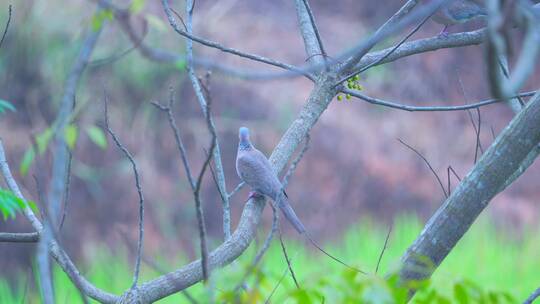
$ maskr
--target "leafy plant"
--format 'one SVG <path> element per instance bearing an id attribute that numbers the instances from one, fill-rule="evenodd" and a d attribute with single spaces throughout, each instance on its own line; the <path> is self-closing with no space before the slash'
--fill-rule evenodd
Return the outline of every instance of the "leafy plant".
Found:
<path id="1" fill-rule="evenodd" d="M 0 99 L 0 114 L 2 114 L 6 112 L 6 110 L 9 110 L 13 112 L 16 112 L 16 108 L 10 102 Z"/>
<path id="2" fill-rule="evenodd" d="M 18 197 L 12 192 L 8 190 L 0 188 L 0 211 L 5 221 L 8 217 L 15 218 L 16 212 L 21 210 L 25 208 L 28 203 L 28 206 L 35 210 L 37 209 L 35 203 L 31 201 L 26 202 Z"/>

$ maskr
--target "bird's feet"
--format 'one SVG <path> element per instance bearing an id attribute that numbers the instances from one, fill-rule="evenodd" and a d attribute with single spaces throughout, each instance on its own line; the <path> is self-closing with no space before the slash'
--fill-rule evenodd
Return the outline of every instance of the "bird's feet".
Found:
<path id="1" fill-rule="evenodd" d="M 448 30 L 448 26 L 445 26 L 438 35 L 439 37 L 443 38 L 447 38 L 449 34 Z"/>
<path id="2" fill-rule="evenodd" d="M 255 191 L 250 191 L 249 193 L 248 200 L 252 198 L 257 199 L 255 198 L 260 198 L 264 197 L 264 195 Z"/>

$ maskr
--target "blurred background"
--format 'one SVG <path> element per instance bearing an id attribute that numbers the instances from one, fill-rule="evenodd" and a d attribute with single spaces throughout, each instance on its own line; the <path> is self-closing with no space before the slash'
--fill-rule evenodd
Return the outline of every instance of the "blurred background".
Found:
<path id="1" fill-rule="evenodd" d="M 209 137 L 202 114 L 184 70 L 175 65 L 152 62 L 134 50 L 116 60 L 104 60 L 130 49 L 134 45 L 114 21 L 103 22 L 103 32 L 78 88 L 76 100 L 79 110 L 73 121 L 79 129 L 79 136 L 74 150 L 68 214 L 61 237 L 66 250 L 85 271 L 99 267 L 99 255 L 126 255 L 125 272 L 130 272 L 133 256 L 128 248 L 137 238 L 138 199 L 130 164 L 109 139 L 107 146 L 92 137 L 90 129 L 104 129 L 103 102 L 105 89 L 110 99 L 112 128 L 132 153 L 139 166 L 146 201 L 145 254 L 179 265 L 177 256 L 190 261 L 198 256 L 198 240 L 194 204 L 173 137 L 164 114 L 151 105 L 151 101 L 167 102 L 170 86 L 176 91 L 175 115 L 194 171 L 200 169 Z M 384 233 L 396 218 L 411 224 L 395 227 L 390 241 L 402 247 L 389 253 L 388 264 L 395 263 L 425 222 L 442 203 L 444 196 L 435 178 L 420 158 L 398 142 L 398 138 L 413 146 L 425 156 L 446 185 L 447 166 L 452 166 L 460 177 L 464 177 L 474 162 L 476 136 L 470 116 L 477 120 L 477 112 L 413 113 L 371 105 L 354 99 L 331 103 L 311 133 L 311 145 L 292 178 L 287 191 L 297 213 L 316 239 L 339 248 L 360 224 L 365 237 L 374 239 L 374 257 L 384 242 Z M 79 50 L 84 32 L 93 26 L 95 3 L 88 1 L 27 1 L 14 2 L 12 23 L 0 52 L 0 98 L 16 106 L 16 111 L 0 115 L 0 135 L 7 150 L 8 161 L 27 197 L 37 200 L 36 186 L 32 177 L 38 169 L 33 162 L 25 175 L 24 154 L 31 146 L 31 136 L 43 133 L 55 119 L 67 74 Z M 308 97 L 313 83 L 303 78 L 266 81 L 243 80 L 214 73 L 211 79 L 213 107 L 229 192 L 239 183 L 235 168 L 238 128 L 246 125 L 253 130 L 252 140 L 259 149 L 269 155 Z M 366 95 L 412 105 L 458 105 L 489 98 L 482 45 L 425 53 L 369 70 L 359 80 Z M 301 66 L 306 58 L 292 1 L 201 0 L 196 2 L 194 24 L 195 34 L 231 47 Z M 518 271 L 513 263 L 537 263 L 532 250 L 530 260 L 519 255 L 520 242 L 540 243 L 538 232 L 540 166 L 533 164 L 529 170 L 490 204 L 481 220 L 494 238 L 507 236 L 495 252 L 514 259 L 501 261 L 501 266 Z M 312 0 L 312 4 L 328 54 L 335 57 L 379 26 L 401 6 L 400 1 L 332 1 Z M 131 21 L 140 33 L 145 19 L 148 26 L 145 44 L 183 54 L 185 41 L 170 28 L 159 1 L 146 1 Z M 0 279 L 13 290 L 25 289 L 24 279 L 34 257 L 35 245 L 0 243 Z M 223 235 L 221 202 L 211 177 L 207 173 L 202 194 L 207 227 L 213 248 L 220 243 Z M 513 117 L 511 109 L 504 103 L 481 108 L 481 144 L 485 149 Z M 255 71 L 278 71 L 272 67 L 252 62 L 195 44 L 195 56 Z M 31 227 L 21 215 L 14 220 L 0 220 L 0 231 L 30 231 Z M 231 201 L 234 230 L 240 215 L 249 189 L 243 189 Z M 435 36 L 441 31 L 442 25 L 429 21 L 411 39 Z M 530 264 L 514 277 L 525 285 L 519 295 L 540 283 L 540 279 L 524 279 Z M 481 28 L 482 21 L 450 27 L 450 33 Z M 267 207 L 261 230 L 261 237 L 270 229 L 271 213 Z M 289 224 L 282 224 L 291 242 L 302 242 Z M 10 2 L 2 0 L 0 4 L 0 23 L 4 24 Z M 540 83 L 540 75 L 535 73 L 525 90 L 535 90 Z M 51 154 L 40 155 L 48 177 L 51 165 Z M 480 268 L 452 274 L 461 277 L 482 273 Z M 184 3 L 175 1 L 172 6 L 183 15 Z M 399 228 L 412 230 L 407 237 L 400 238 Z M 357 237 L 357 252 L 363 251 L 363 238 Z M 516 256 L 511 255 L 508 242 L 515 244 Z M 392 46 L 404 33 L 382 45 Z M 521 37 L 516 32 L 515 43 L 518 48 Z M 120 6 L 127 6 L 129 2 L 115 1 Z M 357 263 L 373 265 L 375 260 Z M 452 176 L 452 186 L 459 182 Z M 472 263 L 470 267 L 485 267 Z"/>

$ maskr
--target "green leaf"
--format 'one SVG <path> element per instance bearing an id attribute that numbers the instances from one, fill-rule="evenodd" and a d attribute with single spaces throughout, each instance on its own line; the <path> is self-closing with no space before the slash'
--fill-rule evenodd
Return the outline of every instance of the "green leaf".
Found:
<path id="1" fill-rule="evenodd" d="M 5 109 L 9 110 L 13 112 L 16 112 L 16 108 L 10 102 L 0 99 L 0 113 L 2 113 L 6 110 Z"/>
<path id="2" fill-rule="evenodd" d="M 35 156 L 35 152 L 32 146 L 31 148 L 27 149 L 21 161 L 19 169 L 21 175 L 24 176 L 27 174 L 30 167 L 34 160 Z"/>
<path id="3" fill-rule="evenodd" d="M 141 11 L 144 7 L 145 3 L 145 0 L 132 0 L 132 2 L 129 9 L 132 14 L 136 14 Z"/>
<path id="4" fill-rule="evenodd" d="M 167 26 L 161 19 L 154 15 L 148 14 L 144 16 L 150 27 L 155 29 L 160 32 L 164 32 L 168 29 Z"/>
<path id="5" fill-rule="evenodd" d="M 86 128 L 86 132 L 92 142 L 102 149 L 106 149 L 107 147 L 107 140 L 105 134 L 102 130 L 102 129 L 94 125 L 90 126 L 91 127 Z"/>
<path id="6" fill-rule="evenodd" d="M 174 64 L 176 68 L 177 68 L 182 71 L 184 71 L 186 67 L 186 61 L 183 59 L 178 59 Z"/>
<path id="7" fill-rule="evenodd" d="M 114 13 L 110 10 L 106 9 L 101 11 L 97 13 L 92 16 L 91 25 L 93 31 L 97 31 L 100 30 L 103 25 L 104 20 L 113 20 L 114 18 Z"/>
<path id="8" fill-rule="evenodd" d="M 0 188 L 0 210 L 5 221 L 8 217 L 15 218 L 16 212 L 26 208 L 27 205 L 26 202 L 18 197 L 12 192 L 8 190 Z"/>
<path id="9" fill-rule="evenodd" d="M 461 283 L 456 283 L 454 286 L 454 296 L 457 301 L 462 304 L 465 304 L 469 302 L 469 301 L 466 289 L 465 288 Z"/>
<path id="10" fill-rule="evenodd" d="M 36 136 L 36 142 L 38 150 L 38 154 L 42 154 L 46 151 L 47 147 L 53 136 L 53 132 L 52 128 L 48 127 L 46 130 Z"/>
<path id="11" fill-rule="evenodd" d="M 78 136 L 78 129 L 76 125 L 71 124 L 67 126 L 66 127 L 64 131 L 66 133 L 64 134 L 66 143 L 68 145 L 69 149 L 73 150 L 75 146 Z"/>

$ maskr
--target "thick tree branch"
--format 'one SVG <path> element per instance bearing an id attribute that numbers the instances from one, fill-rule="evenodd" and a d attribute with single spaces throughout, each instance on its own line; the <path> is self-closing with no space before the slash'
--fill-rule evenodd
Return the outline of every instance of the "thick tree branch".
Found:
<path id="1" fill-rule="evenodd" d="M 526 106 L 510 123 L 500 134 L 474 167 L 430 220 L 422 232 L 402 258 L 402 268 L 400 272 L 400 278 L 404 281 L 429 278 L 431 275 L 470 227 L 474 221 L 489 203 L 493 197 L 503 189 L 507 182 L 519 169 L 521 165 L 533 149 L 537 148 L 540 142 L 540 93 L 537 93 Z M 426 267 L 426 261 L 430 262 L 431 266 Z"/>
<path id="2" fill-rule="evenodd" d="M 53 158 L 52 177 L 50 184 L 50 190 L 48 196 L 50 218 L 52 227 L 58 227 L 61 201 L 65 191 L 65 183 L 69 158 L 69 151 L 64 136 L 66 126 L 69 124 L 75 104 L 75 99 L 77 87 L 101 32 L 102 26 L 97 29 L 89 29 L 84 39 L 83 44 L 75 61 L 68 75 L 64 88 L 64 92 L 57 117 L 53 127 L 55 136 L 54 145 L 52 151 Z M 96 15 L 100 12 L 102 8 L 98 8 Z"/>
<path id="3" fill-rule="evenodd" d="M 297 16 L 302 37 L 307 55 L 307 61 L 313 64 L 321 65 L 325 64 L 326 54 L 313 14 L 309 5 L 308 0 L 295 0 Z"/>

